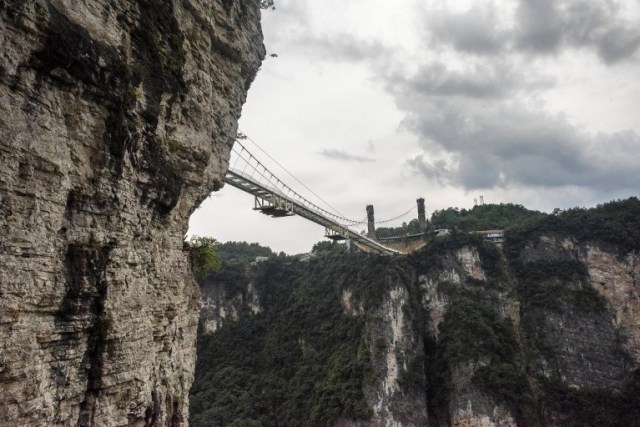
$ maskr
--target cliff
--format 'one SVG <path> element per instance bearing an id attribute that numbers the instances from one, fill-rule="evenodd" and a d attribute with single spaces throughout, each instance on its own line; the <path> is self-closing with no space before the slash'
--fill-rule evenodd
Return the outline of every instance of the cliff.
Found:
<path id="1" fill-rule="evenodd" d="M 0 326 L 0 425 L 184 425 L 188 418 L 188 397 L 195 361 L 195 343 L 200 297 L 183 244 L 190 213 L 212 191 L 221 187 L 244 98 L 264 55 L 258 1 L 234 0 L 137 1 L 8 0 L 0 2 Z"/>
<path id="2" fill-rule="evenodd" d="M 191 407 L 194 425 L 226 425 L 235 421 L 245 425 L 452 426 L 640 426 L 639 284 L 640 202 L 635 198 L 587 210 L 573 210 L 543 217 L 507 232 L 503 248 L 468 234 L 455 234 L 432 240 L 427 247 L 407 257 L 378 257 L 335 250 L 306 259 L 275 257 L 231 271 L 224 268 L 201 283 L 205 305 L 202 312 L 197 365 Z"/>

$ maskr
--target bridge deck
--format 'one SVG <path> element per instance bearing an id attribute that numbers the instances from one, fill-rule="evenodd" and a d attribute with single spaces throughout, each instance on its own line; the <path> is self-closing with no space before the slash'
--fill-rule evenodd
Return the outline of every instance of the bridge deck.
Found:
<path id="1" fill-rule="evenodd" d="M 355 241 L 359 245 L 379 253 L 387 255 L 399 254 L 399 251 L 386 247 L 378 242 L 356 232 L 319 212 L 315 211 L 296 200 L 289 197 L 276 188 L 265 185 L 258 182 L 251 177 L 243 174 L 235 170 L 229 169 L 225 177 L 226 183 L 240 190 L 253 195 L 257 198 L 266 201 L 279 210 L 289 209 L 293 213 L 322 226 L 336 234 Z"/>

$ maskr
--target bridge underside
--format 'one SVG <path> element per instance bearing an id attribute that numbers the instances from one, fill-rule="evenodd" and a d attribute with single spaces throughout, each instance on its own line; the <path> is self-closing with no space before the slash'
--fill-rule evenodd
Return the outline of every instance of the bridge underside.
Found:
<path id="1" fill-rule="evenodd" d="M 412 235 L 404 236 L 393 238 L 382 238 L 377 240 L 385 246 L 395 250 L 403 254 L 407 254 L 413 252 L 422 248 L 427 245 L 426 234 L 416 234 Z"/>

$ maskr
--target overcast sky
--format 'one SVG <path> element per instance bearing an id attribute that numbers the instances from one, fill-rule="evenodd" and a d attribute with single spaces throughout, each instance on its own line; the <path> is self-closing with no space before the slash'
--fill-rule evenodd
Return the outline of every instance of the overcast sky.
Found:
<path id="1" fill-rule="evenodd" d="M 425 197 L 428 212 L 452 206 L 470 208 L 480 194 L 487 203 L 513 202 L 543 211 L 594 204 L 640 194 L 640 0 L 498 0 L 494 1 L 368 0 L 276 0 L 276 11 L 263 11 L 263 29 L 268 56 L 251 88 L 239 128 L 344 216 L 362 220 L 367 203 L 374 204 L 377 219 L 391 218 L 415 205 L 416 197 Z M 210 235 L 221 241 L 237 240 L 254 241 L 288 253 L 307 252 L 313 243 L 322 240 L 324 229 L 299 218 L 271 219 L 252 210 L 253 198 L 228 185 L 205 201 L 192 217 L 190 234 Z M 299 185 L 275 166 L 271 170 L 296 189 Z"/>

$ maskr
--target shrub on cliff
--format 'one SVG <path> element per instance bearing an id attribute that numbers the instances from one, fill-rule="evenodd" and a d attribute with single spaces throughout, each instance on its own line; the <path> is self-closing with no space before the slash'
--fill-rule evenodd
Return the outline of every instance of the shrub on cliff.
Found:
<path id="1" fill-rule="evenodd" d="M 198 279 L 203 278 L 210 272 L 219 270 L 221 265 L 217 252 L 217 248 L 218 242 L 212 237 L 201 236 L 193 235 L 189 241 L 192 269 L 193 273 Z"/>

